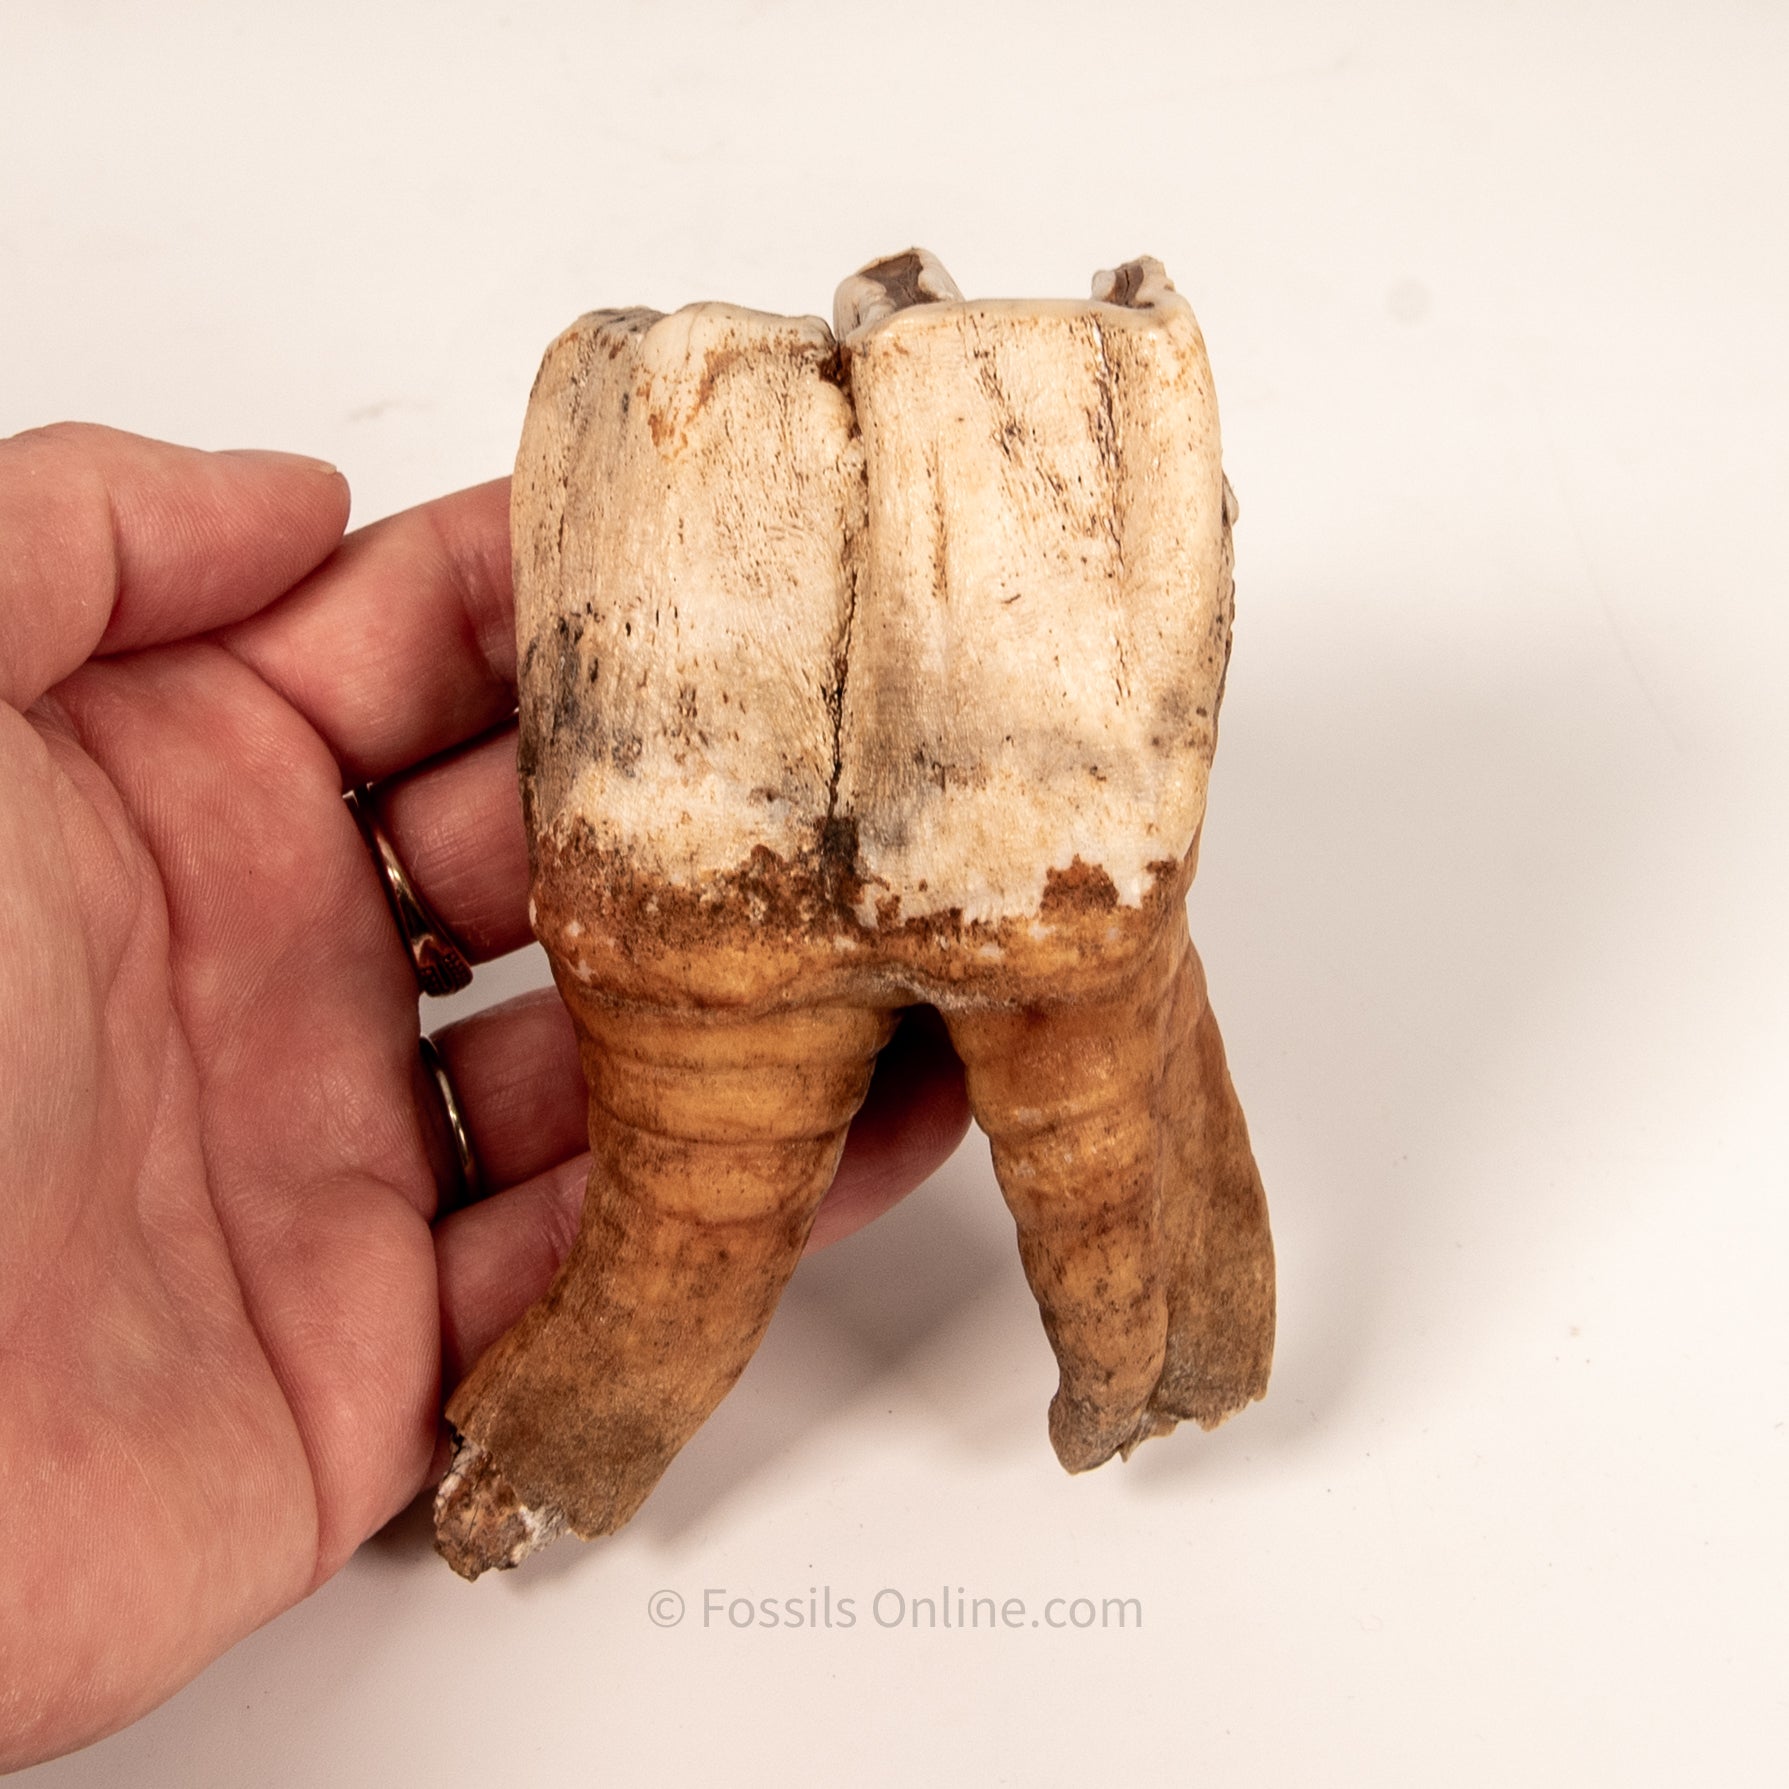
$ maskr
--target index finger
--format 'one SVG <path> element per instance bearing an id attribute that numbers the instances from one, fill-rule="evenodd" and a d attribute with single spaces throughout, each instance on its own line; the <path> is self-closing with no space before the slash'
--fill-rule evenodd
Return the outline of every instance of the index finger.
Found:
<path id="1" fill-rule="evenodd" d="M 23 710 L 97 652 L 123 651 L 201 633 L 260 609 L 321 561 L 339 539 L 348 516 L 349 490 L 340 473 L 324 462 L 294 455 L 251 452 L 208 453 L 93 425 L 59 424 L 0 441 L 0 700 Z"/>
<path id="2" fill-rule="evenodd" d="M 515 708 L 515 653 L 508 528 L 508 479 L 502 479 L 418 506 L 355 531 L 323 566 L 277 605 L 220 635 L 223 644 L 289 701 L 322 736 L 351 781 L 376 781 L 486 732 Z"/>

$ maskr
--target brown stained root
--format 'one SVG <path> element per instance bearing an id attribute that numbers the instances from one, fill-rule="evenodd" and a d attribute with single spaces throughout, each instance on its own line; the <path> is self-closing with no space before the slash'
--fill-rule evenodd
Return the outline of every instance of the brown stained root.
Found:
<path id="1" fill-rule="evenodd" d="M 462 1445 L 437 1501 L 438 1546 L 464 1576 L 511 1564 L 564 1528 L 590 1539 L 622 1526 L 750 1360 L 798 1259 L 893 1018 L 873 1008 L 837 1005 L 754 1016 L 614 1007 L 573 990 L 568 996 L 585 1055 L 592 1163 L 580 1236 L 546 1296 L 476 1364 L 447 1406 Z"/>
<path id="2" fill-rule="evenodd" d="M 488 1569 L 511 1569 L 530 1553 L 565 1531 L 564 1513 L 551 1505 L 533 1509 L 524 1504 L 500 1473 L 490 1455 L 477 1444 L 455 1434 L 453 1458 L 437 1492 L 437 1549 L 457 1573 L 470 1581 Z"/>
<path id="3" fill-rule="evenodd" d="M 605 1536 L 629 1519 L 751 1359 L 798 1260 L 880 1051 L 905 1006 L 936 1005 L 961 1059 L 1059 1372 L 1048 1434 L 1064 1467 L 1085 1471 L 1189 1420 L 1209 1429 L 1265 1393 L 1273 1349 L 1276 1280 L 1264 1195 L 1185 917 L 1230 642 L 1234 497 L 1221 473 L 1215 404 L 1198 325 L 1155 260 L 1097 275 L 1090 305 L 964 300 L 935 258 L 917 248 L 870 264 L 838 289 L 835 326 L 707 304 L 673 314 L 593 312 L 551 347 L 530 403 L 513 489 L 523 801 L 533 868 L 533 921 L 577 1030 L 587 1086 L 591 1164 L 578 1240 L 546 1294 L 477 1363 L 446 1406 L 457 1446 L 436 1500 L 437 1548 L 463 1577 L 512 1566 L 558 1535 Z"/>

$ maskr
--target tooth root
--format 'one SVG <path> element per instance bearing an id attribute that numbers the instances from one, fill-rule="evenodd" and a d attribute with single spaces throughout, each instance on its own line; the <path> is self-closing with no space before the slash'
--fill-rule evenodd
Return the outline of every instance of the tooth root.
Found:
<path id="1" fill-rule="evenodd" d="M 1184 1418 L 1211 1429 L 1265 1394 L 1272 1361 L 1275 1324 L 1275 1266 L 1265 1196 L 1197 954 L 1189 945 L 1170 1003 L 1161 1124 L 1164 1147 L 1162 1210 L 1168 1313 L 1167 1344 L 1161 1378 L 1150 1399 L 1154 1433 L 1165 1433 Z"/>
<path id="2" fill-rule="evenodd" d="M 947 1014 L 953 1042 L 964 1062 L 972 1111 L 990 1140 L 996 1172 L 1017 1229 L 1021 1256 L 1061 1373 L 1049 1417 L 1051 1441 L 1067 1470 L 1084 1471 L 1131 1447 L 1150 1430 L 1149 1404 L 1162 1374 L 1168 1319 L 1167 1259 L 1161 1206 L 1162 1140 L 1158 1116 L 1171 1001 L 1187 950 L 1184 923 L 1165 925 L 1117 992 L 1073 1002 L 962 1010 Z"/>
<path id="3" fill-rule="evenodd" d="M 841 1005 L 802 1009 L 757 1018 L 612 1008 L 574 992 L 572 999 L 591 1091 L 592 1166 L 579 1238 L 548 1294 L 481 1360 L 447 1406 L 461 1446 L 435 1511 L 439 1547 L 464 1577 L 512 1564 L 565 1528 L 591 1539 L 626 1523 L 679 1450 L 731 1387 L 754 1352 L 799 1256 L 892 1019 L 882 1011 Z"/>
<path id="4" fill-rule="evenodd" d="M 1211 1429 L 1265 1393 L 1271 1363 L 1275 1312 L 1274 1264 L 1264 1194 L 1183 913 L 1174 913 L 1117 995 L 1062 1004 L 963 1010 L 948 1015 L 953 1042 L 965 1064 L 974 1115 L 991 1142 L 996 1171 L 1016 1225 L 1022 1259 L 1062 1374 L 1050 1412 L 1050 1435 L 1065 1468 L 1084 1471 L 1189 1418 Z"/>

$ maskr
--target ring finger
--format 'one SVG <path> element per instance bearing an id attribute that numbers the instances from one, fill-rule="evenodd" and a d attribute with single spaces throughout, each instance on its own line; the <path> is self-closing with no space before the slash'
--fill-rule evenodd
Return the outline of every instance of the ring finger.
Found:
<path id="1" fill-rule="evenodd" d="M 484 1186 L 493 1191 L 516 1185 L 577 1154 L 586 1148 L 586 1088 L 571 1020 L 554 989 L 535 990 L 468 1016 L 434 1033 L 432 1041 L 442 1057 Z"/>

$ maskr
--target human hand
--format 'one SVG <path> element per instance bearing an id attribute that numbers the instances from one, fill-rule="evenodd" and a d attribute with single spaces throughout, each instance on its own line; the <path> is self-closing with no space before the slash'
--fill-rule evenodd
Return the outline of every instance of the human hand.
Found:
<path id="1" fill-rule="evenodd" d="M 160 1701 L 238 1638 L 309 1593 L 442 1469 L 442 1392 L 543 1290 L 576 1231 L 584 1183 L 584 1089 L 569 1021 L 550 991 L 483 1012 L 439 1036 L 491 1196 L 441 1216 L 446 1164 L 436 1104 L 419 1070 L 416 980 L 341 791 L 374 781 L 383 821 L 412 877 L 475 962 L 527 942 L 527 859 L 514 772 L 514 657 L 504 482 L 461 493 L 343 537 L 349 491 L 332 468 L 284 456 L 208 454 L 72 425 L 0 443 L 0 1449 L 0 1770 L 94 1740 Z M 914 1026 L 886 1052 L 813 1237 L 833 1241 L 891 1204 L 948 1156 L 968 1122 L 960 1075 L 939 1028 Z"/>

